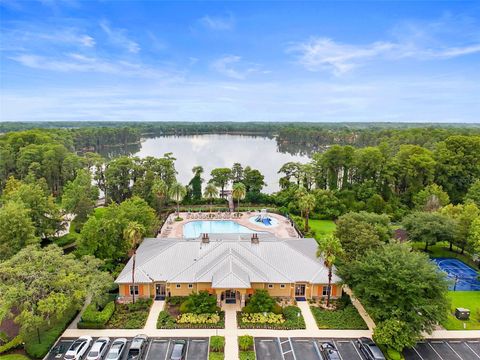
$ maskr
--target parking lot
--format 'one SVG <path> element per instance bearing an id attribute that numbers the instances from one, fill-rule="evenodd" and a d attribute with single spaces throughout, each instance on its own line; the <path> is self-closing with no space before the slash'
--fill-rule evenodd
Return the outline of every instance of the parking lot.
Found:
<path id="1" fill-rule="evenodd" d="M 349 339 L 337 339 L 299 338 L 255 338 L 255 347 L 257 359 L 266 360 L 318 360 L 322 359 L 320 353 L 320 345 L 325 342 L 330 342 L 335 344 L 343 360 L 365 360 L 358 351 L 355 345 L 355 340 Z"/>
<path id="2" fill-rule="evenodd" d="M 338 350 L 343 360 L 365 360 L 363 356 L 359 352 L 354 339 L 330 339 L 308 338 L 255 338 L 255 347 L 257 359 L 266 360 L 318 360 L 322 359 L 319 351 L 320 345 L 324 342 L 329 342 L 334 344 Z M 418 343 L 415 348 L 404 351 L 405 360 L 480 360 L 480 340 L 431 340 Z"/>
<path id="3" fill-rule="evenodd" d="M 208 360 L 209 338 L 150 338 L 145 355 L 144 360 L 169 360 L 173 350 L 173 346 L 176 340 L 185 340 L 187 343 L 185 360 Z M 55 347 L 59 346 L 68 349 L 74 339 L 63 338 L 59 340 Z M 129 347 L 132 339 L 129 337 L 126 349 L 124 352 L 122 359 L 126 360 Z M 54 356 L 51 351 L 46 360 L 60 360 Z M 109 339 L 113 341 L 114 337 Z M 64 359 L 62 355 L 60 359 Z"/>
<path id="4" fill-rule="evenodd" d="M 430 340 L 428 341 L 418 343 L 415 347 L 404 351 L 405 360 L 480 360 L 480 340 Z"/>

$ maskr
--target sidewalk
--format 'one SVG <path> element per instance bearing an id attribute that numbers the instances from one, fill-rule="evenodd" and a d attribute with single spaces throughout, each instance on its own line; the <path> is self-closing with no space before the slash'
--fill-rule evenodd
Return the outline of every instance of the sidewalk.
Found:
<path id="1" fill-rule="evenodd" d="M 222 308 L 225 312 L 225 339 L 226 343 L 225 350 L 225 359 L 238 359 L 239 355 L 238 350 L 238 337 L 237 318 L 236 314 L 237 310 L 240 310 L 239 306 L 234 304 L 227 304 Z M 219 334 L 220 334 L 220 329 Z"/>
<path id="2" fill-rule="evenodd" d="M 314 331 L 318 330 L 318 327 L 315 319 L 311 311 L 308 301 L 297 301 L 297 305 L 300 309 L 304 319 L 307 331 Z"/>
<path id="3" fill-rule="evenodd" d="M 164 309 L 165 301 L 154 301 L 152 305 L 144 328 L 146 330 L 156 330 L 157 320 L 160 312 Z"/>
<path id="4" fill-rule="evenodd" d="M 360 302 L 354 295 L 352 291 L 348 286 L 344 286 L 344 290 L 349 296 L 353 304 L 365 322 L 368 327 L 368 328 L 371 332 L 376 326 L 373 320 Z"/>

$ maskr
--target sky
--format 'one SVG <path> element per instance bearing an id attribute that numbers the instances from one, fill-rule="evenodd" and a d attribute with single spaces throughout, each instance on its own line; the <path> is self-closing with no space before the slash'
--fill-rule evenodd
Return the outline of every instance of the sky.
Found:
<path id="1" fill-rule="evenodd" d="M 0 0 L 0 121 L 206 121 L 437 122 L 480 123 L 480 1 L 294 1 L 207 1 L 110 1 L 48 0 L 34 1 Z"/>

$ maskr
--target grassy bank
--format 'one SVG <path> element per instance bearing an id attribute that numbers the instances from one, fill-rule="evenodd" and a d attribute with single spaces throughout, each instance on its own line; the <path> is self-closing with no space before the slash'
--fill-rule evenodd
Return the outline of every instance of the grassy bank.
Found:
<path id="1" fill-rule="evenodd" d="M 451 309 L 447 321 L 442 324 L 447 330 L 480 330 L 480 291 L 449 291 L 448 296 L 451 302 Z M 470 320 L 459 320 L 454 317 L 455 309 L 459 307 L 470 309 Z M 465 322 L 465 328 L 463 327 Z"/>

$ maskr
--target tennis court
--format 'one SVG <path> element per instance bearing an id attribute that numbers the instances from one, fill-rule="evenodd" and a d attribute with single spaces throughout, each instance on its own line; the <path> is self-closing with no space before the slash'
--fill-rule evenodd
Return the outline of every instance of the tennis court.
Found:
<path id="1" fill-rule="evenodd" d="M 452 280 L 452 284 L 449 290 L 466 291 L 480 291 L 480 281 L 478 272 L 474 269 L 457 259 L 451 258 L 434 258 L 433 261 L 438 265 L 440 269 L 447 273 L 448 278 Z"/>

